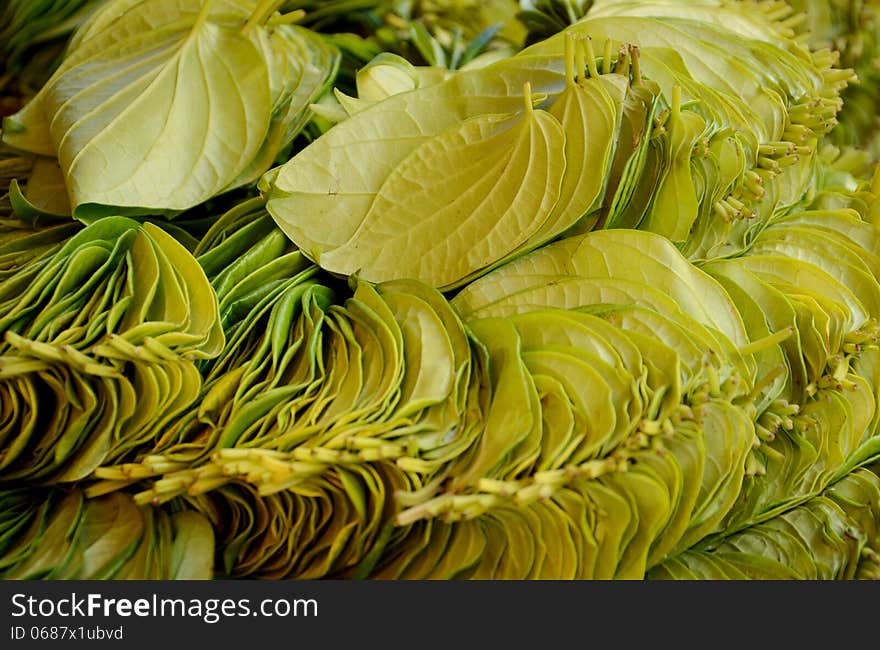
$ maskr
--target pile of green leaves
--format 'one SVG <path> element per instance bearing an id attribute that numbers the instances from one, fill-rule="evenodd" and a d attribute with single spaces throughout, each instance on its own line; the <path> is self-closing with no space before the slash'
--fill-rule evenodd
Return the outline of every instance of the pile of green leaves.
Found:
<path id="1" fill-rule="evenodd" d="M 105 0 L 78 25 L 53 73 L 0 133 L 0 333 L 0 576 L 11 578 L 873 579 L 880 575 L 880 179 L 870 134 L 847 108 L 857 79 L 869 94 L 877 21 L 852 19 L 843 4 L 730 1 L 445 2 L 230 0 Z M 68 25 L 64 12 L 26 42 L 37 49 Z"/>

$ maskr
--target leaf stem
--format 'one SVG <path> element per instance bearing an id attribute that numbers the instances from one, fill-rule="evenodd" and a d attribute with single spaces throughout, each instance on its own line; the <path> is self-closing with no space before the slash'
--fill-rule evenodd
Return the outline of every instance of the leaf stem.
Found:
<path id="1" fill-rule="evenodd" d="M 280 15 L 277 17 L 270 18 L 269 22 L 272 26 L 279 25 L 289 25 L 300 21 L 307 15 L 304 9 L 297 9 L 286 14 Z"/>
<path id="2" fill-rule="evenodd" d="M 244 26 L 242 31 L 246 33 L 253 29 L 258 25 L 264 24 L 275 11 L 283 4 L 284 0 L 261 0 L 252 14 Z"/>
<path id="3" fill-rule="evenodd" d="M 587 60 L 587 65 L 589 69 L 590 76 L 595 79 L 599 77 L 599 72 L 597 67 L 595 53 L 592 44 L 592 38 L 588 36 L 585 40 L 585 44 Z"/>
<path id="4" fill-rule="evenodd" d="M 608 38 L 604 42 L 602 74 L 610 74 L 612 70 L 613 44 L 612 39 Z"/>
<path id="5" fill-rule="evenodd" d="M 677 84 L 672 87 L 672 97 L 670 118 L 671 118 L 670 122 L 677 121 L 681 113 L 681 103 L 682 89 L 680 85 Z"/>
<path id="6" fill-rule="evenodd" d="M 790 326 L 769 335 L 751 342 L 745 345 L 740 347 L 739 351 L 743 356 L 752 355 L 765 350 L 781 343 L 794 334 L 794 327 Z"/>
<path id="7" fill-rule="evenodd" d="M 614 73 L 629 77 L 631 68 L 630 53 L 630 45 L 627 43 L 622 43 L 618 51 L 618 58 L 615 66 Z"/>
<path id="8" fill-rule="evenodd" d="M 205 1 L 200 10 L 195 22 L 193 31 L 195 31 L 202 27 L 207 20 L 212 6 L 216 3 L 216 0 L 205 0 Z"/>
<path id="9" fill-rule="evenodd" d="M 585 60 L 585 52 L 582 39 L 578 39 L 575 43 L 575 64 L 576 78 L 580 79 L 584 76 L 586 67 Z"/>
<path id="10" fill-rule="evenodd" d="M 565 74 L 566 86 L 571 85 L 575 80 L 575 72 L 574 53 L 575 47 L 574 43 L 575 37 L 570 31 L 565 34 L 564 47 L 564 54 Z"/>
<path id="11" fill-rule="evenodd" d="M 631 45 L 630 48 L 631 54 L 633 83 L 637 85 L 642 83 L 640 64 L 640 49 L 638 45 Z"/>

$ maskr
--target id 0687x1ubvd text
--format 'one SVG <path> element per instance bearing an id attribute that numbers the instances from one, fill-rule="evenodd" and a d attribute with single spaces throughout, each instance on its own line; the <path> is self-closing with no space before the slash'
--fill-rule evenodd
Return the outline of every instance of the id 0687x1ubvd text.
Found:
<path id="1" fill-rule="evenodd" d="M 123 626 L 112 627 L 93 626 L 12 626 L 10 630 L 10 637 L 13 641 L 20 640 L 56 640 L 60 641 L 75 640 L 121 640 L 123 636 Z"/>

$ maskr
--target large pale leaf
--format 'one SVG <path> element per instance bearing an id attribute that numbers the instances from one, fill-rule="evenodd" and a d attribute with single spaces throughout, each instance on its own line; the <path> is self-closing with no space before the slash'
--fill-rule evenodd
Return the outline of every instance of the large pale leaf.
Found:
<path id="1" fill-rule="evenodd" d="M 255 11 L 255 3 L 226 0 L 159 0 L 152 2 L 113 0 L 84 25 L 59 69 L 24 110 L 4 121 L 3 140 L 12 146 L 58 158 L 66 180 L 74 216 L 87 221 L 107 214 L 181 211 L 198 204 L 226 190 L 253 181 L 272 164 L 275 156 L 302 125 L 301 116 L 335 66 L 334 56 L 325 47 L 312 63 L 304 54 L 324 45 L 287 25 L 266 27 L 265 5 Z"/>
<path id="2" fill-rule="evenodd" d="M 525 115 L 476 117 L 456 126 L 417 148 L 389 175 L 353 237 L 341 247 L 318 256 L 319 264 L 331 271 L 349 275 L 357 271 L 367 280 L 380 281 L 412 276 L 438 287 L 450 286 L 512 252 L 547 219 L 557 200 L 565 168 L 563 153 L 565 138 L 559 122 L 544 110 L 528 110 Z"/>

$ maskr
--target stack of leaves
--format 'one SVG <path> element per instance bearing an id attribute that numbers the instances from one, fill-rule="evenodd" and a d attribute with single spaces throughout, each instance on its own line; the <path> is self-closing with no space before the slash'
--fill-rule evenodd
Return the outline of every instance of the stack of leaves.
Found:
<path id="1" fill-rule="evenodd" d="M 156 226 L 118 217 L 103 219 L 69 238 L 56 253 L 36 257 L 6 278 L 0 286 L 0 329 L 5 335 L 0 347 L 0 382 L 3 415 L 0 433 L 0 483 L 13 481 L 42 484 L 77 481 L 90 475 L 100 464 L 124 455 L 153 439 L 174 415 L 192 406 L 202 382 L 194 360 L 218 355 L 224 344 L 216 300 L 204 273 L 190 253 L 176 240 Z"/>
<path id="2" fill-rule="evenodd" d="M 877 230 L 850 211 L 795 212 L 775 220 L 759 236 L 744 256 L 710 262 L 701 267 L 722 283 L 752 332 L 793 328 L 795 336 L 781 343 L 775 358 L 766 360 L 768 373 L 777 363 L 786 384 L 773 395 L 774 402 L 758 416 L 758 431 L 763 443 L 755 453 L 762 471 L 748 482 L 728 523 L 731 527 L 814 494 L 880 451 L 878 398 L 880 386 L 878 339 L 880 332 L 880 272 Z"/>
<path id="3" fill-rule="evenodd" d="M 184 439 L 144 455 L 143 461 L 98 469 L 94 493 L 152 474 L 158 479 L 135 500 L 158 503 L 183 495 L 216 522 L 229 518 L 236 543 L 224 558 L 226 573 L 280 576 L 371 575 L 432 576 L 471 570 L 499 577 L 636 577 L 674 548 L 687 546 L 715 530 L 739 494 L 755 435 L 751 421 L 754 365 L 746 359 L 750 344 L 729 297 L 660 237 L 635 231 L 607 231 L 551 245 L 476 282 L 456 298 L 456 306 L 468 319 L 467 331 L 439 293 L 419 283 L 398 281 L 379 284 L 375 290 L 360 282 L 345 303 L 309 312 L 296 274 L 286 286 L 301 289 L 273 306 L 247 359 L 236 368 L 222 357 L 211 363 L 219 374 L 197 417 L 188 416 Z M 531 556 L 540 539 L 539 518 L 578 516 L 575 507 L 590 510 L 589 524 L 576 530 L 594 547 L 585 557 L 563 552 L 567 565 L 522 563 L 510 548 L 511 566 L 493 567 L 495 553 L 473 554 L 498 536 L 471 538 L 488 521 L 513 519 L 525 547 L 515 551 Z M 633 239 L 632 248 L 657 248 L 656 270 L 673 269 L 657 289 L 623 277 L 629 267 L 600 269 L 594 260 Z M 417 557 L 426 543 L 425 554 L 447 557 L 443 571 L 421 574 L 402 567 Z M 602 539 L 606 526 L 630 528 L 641 519 L 647 527 L 624 554 L 619 532 Z M 245 542 L 240 527 L 271 526 L 275 536 Z M 253 517 L 255 491 L 272 499 L 259 507 L 267 520 L 260 524 Z M 388 516 L 395 512 L 399 531 L 383 537 Z M 298 321 L 280 320 L 284 312 L 296 314 L 297 301 L 303 303 Z M 597 306 L 599 316 L 565 309 Z M 464 558 L 446 547 L 453 543 L 469 549 Z M 542 510 L 558 497 L 557 516 Z M 320 512 L 323 525 L 302 527 Z M 442 521 L 470 520 L 450 529 Z M 319 336 L 298 334 L 311 325 Z M 262 221 L 258 214 L 240 233 Z M 292 345 L 281 333 L 304 341 Z"/>
<path id="4" fill-rule="evenodd" d="M 848 580 L 852 579 L 877 580 L 880 576 L 880 468 L 875 464 L 850 473 L 820 494 L 755 526 L 730 534 L 721 540 L 688 550 L 663 562 L 648 573 L 649 579 L 720 580 Z"/>
<path id="5" fill-rule="evenodd" d="M 689 258 L 700 259 L 741 252 L 770 215 L 799 201 L 813 180 L 815 142 L 833 127 L 850 71 L 833 68 L 834 58 L 827 50 L 812 53 L 785 37 L 787 28 L 762 15 L 707 0 L 694 9 L 674 4 L 608 3 L 565 32 L 489 66 L 455 74 L 437 74 L 433 68 L 407 69 L 385 65 L 358 88 L 367 92 L 357 101 L 341 99 L 350 117 L 261 181 L 269 211 L 301 250 L 332 273 L 355 273 L 372 282 L 412 276 L 445 290 L 459 286 L 492 268 L 543 244 L 576 225 L 581 231 L 597 225 L 651 230 L 681 244 Z M 380 163 L 355 176 L 341 174 L 363 156 Z M 517 87 L 524 87 L 520 106 L 513 104 Z M 600 57 L 594 54 L 591 42 L 604 43 Z M 467 179 L 468 191 L 460 192 L 458 179 Z M 736 53 L 736 70 L 731 69 L 731 51 Z"/>
<path id="6" fill-rule="evenodd" d="M 448 461 L 472 445 L 479 431 L 483 365 L 473 363 L 467 334 L 447 301 L 436 290 L 414 281 L 388 282 L 376 287 L 356 281 L 351 292 L 323 274 L 294 249 L 255 199 L 227 212 L 204 241 L 211 244 L 198 256 L 217 293 L 228 344 L 218 357 L 203 363 L 204 384 L 197 406 L 165 426 L 165 433 L 134 462 L 99 468 L 90 495 L 114 490 L 155 477 L 135 498 L 140 503 L 162 503 L 184 495 L 237 539 L 239 515 L 221 525 L 218 511 L 241 510 L 240 504 L 270 495 L 277 508 L 267 508 L 274 530 L 282 532 L 288 555 L 271 561 L 273 575 L 332 575 L 358 566 L 393 513 L 392 495 L 396 490 L 417 491 L 444 471 Z M 224 556 L 229 574 L 269 571 L 262 565 L 277 552 L 272 548 L 255 548 L 256 542 L 239 540 L 240 553 Z M 301 512 L 318 511 L 333 534 L 320 527 L 302 528 Z M 319 571 L 312 556 L 323 557 L 320 547 L 350 544 L 345 553 L 338 547 Z M 351 542 L 335 537 L 343 528 Z"/>
<path id="7" fill-rule="evenodd" d="M 213 573 L 214 535 L 209 521 L 194 511 L 183 510 L 171 513 L 162 510 L 137 506 L 129 496 L 119 493 L 87 500 L 80 489 L 65 491 L 58 489 L 39 490 L 18 488 L 0 493 L 0 579 L 73 579 L 88 580 L 113 579 L 209 579 Z"/>
<path id="8" fill-rule="evenodd" d="M 637 578 L 673 550 L 687 548 L 716 529 L 736 499 L 748 467 L 747 457 L 756 439 L 751 421 L 754 365 L 747 357 L 752 352 L 735 309 L 720 287 L 692 266 L 663 238 L 633 231 L 610 231 L 562 240 L 493 272 L 462 291 L 453 303 L 488 353 L 491 395 L 479 444 L 460 459 L 439 494 L 398 514 L 398 523 L 420 520 L 419 531 L 390 548 L 376 574 L 385 577 L 584 578 Z M 651 277 L 650 285 L 631 277 L 635 267 Z M 640 250 L 653 250 L 656 262 Z M 623 247 L 625 256 L 610 253 Z"/>
<path id="9" fill-rule="evenodd" d="M 840 118 L 841 125 L 830 134 L 830 139 L 839 145 L 858 146 L 869 149 L 876 159 L 880 154 L 880 123 L 876 108 L 880 95 L 877 88 L 880 81 L 880 4 L 875 0 L 790 0 L 789 19 L 802 34 L 802 38 L 815 47 L 826 47 L 839 52 L 843 65 L 854 68 L 859 78 L 859 83 L 847 89 L 844 95 L 845 102 Z M 778 11 L 785 11 L 783 3 L 779 3 Z"/>
<path id="10" fill-rule="evenodd" d="M 685 563 L 695 545 L 724 551 L 782 520 L 800 520 L 804 508 L 824 508 L 822 493 L 843 477 L 876 492 L 876 476 L 851 474 L 854 468 L 877 455 L 876 395 L 876 308 L 863 309 L 875 278 L 841 316 L 842 331 L 830 334 L 849 354 L 844 358 L 835 350 L 815 350 L 815 320 L 773 318 L 782 306 L 760 313 L 752 303 L 769 291 L 749 284 L 717 283 L 686 262 L 666 240 L 629 231 L 610 231 L 566 240 L 518 260 L 469 285 L 454 301 L 473 331 L 498 348 L 493 389 L 504 384 L 504 436 L 484 430 L 477 455 L 456 472 L 447 493 L 400 513 L 398 520 L 467 518 L 470 523 L 426 523 L 421 537 L 407 537 L 387 552 L 377 574 L 383 577 L 639 577 L 668 558 Z M 598 343 L 577 338 L 572 323 L 601 317 L 621 328 L 612 350 L 623 356 L 622 334 L 642 343 L 644 359 L 665 355 L 680 363 L 681 403 L 668 421 L 620 418 L 620 409 L 637 404 L 637 381 L 629 383 L 629 397 L 606 386 L 616 374 L 588 354 Z M 735 560 L 741 571 L 728 577 L 851 577 L 863 555 L 867 572 L 876 560 L 876 519 L 867 518 L 867 525 L 839 509 L 828 513 L 828 526 L 840 532 L 837 564 L 828 569 L 777 574 L 744 554 Z M 566 449 L 564 432 L 609 432 L 609 424 L 656 436 L 652 444 L 578 465 L 578 453 L 553 459 L 561 468 L 550 472 L 546 450 Z M 749 255 L 728 264 L 745 266 L 784 269 L 792 251 L 782 246 L 770 260 L 759 242 Z M 798 382 L 792 354 L 817 356 L 822 365 L 813 384 Z M 802 283 L 773 283 L 779 300 L 799 304 Z M 529 430 L 542 447 L 532 452 L 541 465 L 517 474 L 529 446 Z M 490 470 L 473 486 L 484 493 L 468 493 L 468 475 L 484 467 Z M 797 551 L 821 559 L 824 551 L 807 539 Z M 822 273 L 812 262 L 789 263 L 805 275 Z M 744 323 L 752 337 L 765 333 L 764 339 L 741 342 Z M 773 544 L 786 544 L 784 531 L 769 534 Z M 809 227 L 811 214 L 790 216 Z M 552 306 L 589 312 L 549 312 Z M 776 232 L 796 232 L 789 222 Z M 505 331 L 517 337 L 504 347 Z M 520 359 L 516 381 L 511 362 Z M 834 227 L 812 233 L 817 238 Z"/>
<path id="11" fill-rule="evenodd" d="M 609 1 L 595 4 L 586 18 L 569 30 L 596 40 L 633 41 L 639 44 L 641 72 L 660 86 L 663 102 L 642 168 L 636 169 L 638 189 L 628 204 L 608 217 L 607 226 L 652 230 L 679 244 L 690 259 L 703 259 L 739 253 L 771 215 L 798 202 L 811 185 L 816 142 L 833 128 L 842 102 L 839 94 L 854 77 L 852 70 L 835 68 L 836 58 L 829 50 L 809 51 L 793 39 L 794 32 L 770 5 L 701 0 L 695 3 Z M 546 40 L 523 52 L 547 53 L 561 50 L 561 35 Z"/>

